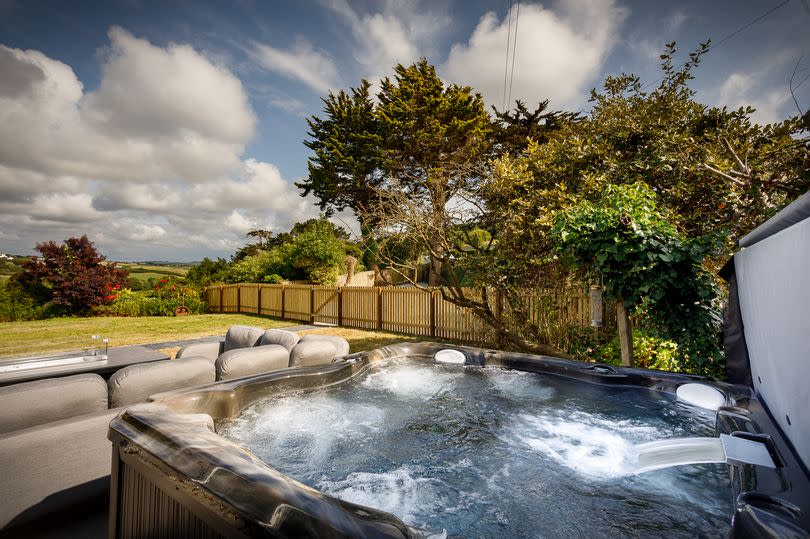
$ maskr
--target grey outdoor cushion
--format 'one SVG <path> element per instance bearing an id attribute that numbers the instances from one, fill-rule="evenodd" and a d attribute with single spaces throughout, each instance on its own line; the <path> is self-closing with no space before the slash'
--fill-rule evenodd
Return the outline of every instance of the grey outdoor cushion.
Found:
<path id="1" fill-rule="evenodd" d="M 26 382 L 0 388 L 0 434 L 45 424 L 74 416 L 104 411 L 107 409 L 107 383 L 97 374 L 82 374 L 73 376 Z"/>
<path id="2" fill-rule="evenodd" d="M 267 329 L 264 333 L 258 345 L 270 345 L 272 344 L 285 346 L 289 353 L 299 341 L 301 337 L 297 334 L 293 332 L 280 329 Z"/>
<path id="3" fill-rule="evenodd" d="M 332 342 L 336 349 L 336 357 L 341 357 L 350 353 L 350 346 L 347 340 L 341 337 L 329 335 L 313 334 L 308 334 L 301 337 L 301 342 L 322 341 Z"/>
<path id="4" fill-rule="evenodd" d="M 181 359 L 161 361 L 150 363 L 131 365 L 114 373 L 108 382 L 110 407 L 122 406 L 146 400 L 149 396 L 161 392 L 215 382 L 215 366 L 208 358 L 189 357 Z"/>
<path id="5" fill-rule="evenodd" d="M 103 494 L 108 484 L 102 480 L 110 475 L 111 465 L 111 443 L 107 438 L 109 422 L 122 410 L 118 409 L 76 417 L 18 431 L 0 436 L 0 491 L 2 495 L 0 506 L 0 530 L 10 523 L 16 525 L 40 518 L 47 518 L 64 505 L 80 503 L 86 498 Z M 71 489 L 68 496 L 62 495 L 66 489 Z"/>
<path id="6" fill-rule="evenodd" d="M 226 334 L 223 353 L 235 349 L 252 347 L 256 345 L 261 338 L 264 332 L 261 328 L 250 326 L 235 325 L 230 327 Z"/>
<path id="7" fill-rule="evenodd" d="M 319 365 L 331 363 L 337 354 L 337 350 L 335 346 L 332 342 L 323 339 L 315 340 L 306 340 L 303 338 L 293 349 L 290 355 L 290 367 L 303 367 Z"/>
<path id="8" fill-rule="evenodd" d="M 232 350 L 222 354 L 216 361 L 216 374 L 217 380 L 228 380 L 272 371 L 289 367 L 290 352 L 283 346 L 276 344 L 270 344 L 248 348 Z"/>
<path id="9" fill-rule="evenodd" d="M 205 357 L 214 362 L 220 354 L 224 352 L 224 341 L 218 341 L 216 342 L 205 342 L 192 344 L 182 348 L 177 352 L 176 357 L 178 359 L 185 357 Z"/>

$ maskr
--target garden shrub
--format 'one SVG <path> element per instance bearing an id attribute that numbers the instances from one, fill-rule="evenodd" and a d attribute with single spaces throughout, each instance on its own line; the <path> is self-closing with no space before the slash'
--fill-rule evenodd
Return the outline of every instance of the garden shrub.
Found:
<path id="1" fill-rule="evenodd" d="M 635 366 L 645 368 L 677 372 L 682 371 L 682 365 L 678 360 L 678 345 L 673 341 L 654 336 L 639 330 L 633 330 L 633 342 Z M 592 350 L 591 357 L 602 362 L 615 365 L 621 365 L 621 357 L 619 339 L 616 335 L 611 341 Z"/>
<path id="2" fill-rule="evenodd" d="M 174 279 L 161 279 L 153 290 L 135 291 L 125 288 L 120 290 L 111 305 L 102 308 L 99 313 L 113 316 L 173 316 L 178 306 L 185 305 L 191 314 L 197 314 L 206 312 L 206 305 L 202 298 L 200 289 L 186 285 Z"/>
<path id="3" fill-rule="evenodd" d="M 46 310 L 44 306 L 38 305 L 34 298 L 27 294 L 20 286 L 13 282 L 4 283 L 0 283 L 0 322 L 34 320 L 42 318 L 46 315 Z"/>

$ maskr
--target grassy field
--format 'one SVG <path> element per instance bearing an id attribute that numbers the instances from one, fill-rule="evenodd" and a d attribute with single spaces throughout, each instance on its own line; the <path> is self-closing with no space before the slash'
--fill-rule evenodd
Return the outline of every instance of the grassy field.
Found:
<path id="1" fill-rule="evenodd" d="M 124 263 L 119 263 L 119 266 L 129 272 L 129 277 L 141 281 L 145 281 L 151 278 L 159 279 L 171 277 L 185 277 L 188 271 L 188 267 L 154 265 L 148 264 Z"/>
<path id="2" fill-rule="evenodd" d="M 272 328 L 296 325 L 294 321 L 284 321 L 267 317 L 247 314 L 207 314 L 181 317 L 137 317 L 127 318 L 105 317 L 77 318 L 58 318 L 36 321 L 0 323 L 0 358 L 4 358 L 44 354 L 50 352 L 80 350 L 89 344 L 92 335 L 110 338 L 110 346 L 118 346 L 159 342 L 215 335 L 223 335 L 231 325 L 240 324 Z"/>

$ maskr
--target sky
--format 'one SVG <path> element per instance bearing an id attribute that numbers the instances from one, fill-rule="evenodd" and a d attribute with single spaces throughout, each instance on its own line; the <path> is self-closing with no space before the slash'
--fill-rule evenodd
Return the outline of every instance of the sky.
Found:
<path id="1" fill-rule="evenodd" d="M 427 57 L 446 82 L 473 86 L 489 104 L 502 108 L 507 96 L 533 104 L 549 98 L 553 109 L 588 111 L 588 93 L 610 74 L 635 73 L 651 84 L 660 77 L 659 56 L 666 42 L 677 41 L 680 61 L 708 37 L 719 44 L 706 55 L 691 85 L 703 103 L 721 106 L 753 105 L 758 123 L 780 121 L 798 112 L 788 87 L 810 76 L 810 2 L 803 0 L 718 1 L 568 0 L 533 2 L 462 0 L 163 1 L 131 0 L 88 2 L 0 0 L 0 253 L 33 254 L 36 243 L 86 234 L 108 259 L 190 261 L 229 255 L 246 242 L 245 232 L 255 228 L 284 232 L 294 223 L 319 215 L 317 205 L 293 185 L 307 173 L 307 117 L 322 113 L 321 98 L 331 91 L 357 86 L 364 77 L 376 85 L 398 62 L 406 65 Z M 810 107 L 809 80 L 794 92 L 802 111 Z M 355 219 L 345 214 L 332 219 L 351 228 Z M 507 42 L 513 40 L 515 53 L 507 58 Z M 504 72 L 511 74 L 504 93 Z"/>

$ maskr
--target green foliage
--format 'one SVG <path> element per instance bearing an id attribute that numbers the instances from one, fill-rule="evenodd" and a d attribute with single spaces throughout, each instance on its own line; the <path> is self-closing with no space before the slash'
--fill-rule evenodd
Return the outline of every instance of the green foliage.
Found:
<path id="1" fill-rule="evenodd" d="M 113 316 L 174 316 L 176 308 L 182 305 L 188 308 L 191 314 L 200 314 L 206 312 L 206 305 L 202 298 L 202 289 L 186 285 L 174 278 L 168 278 L 160 280 L 152 290 L 134 291 L 124 288 L 118 291 L 111 305 L 99 309 L 102 314 Z"/>
<path id="2" fill-rule="evenodd" d="M 27 320 L 36 320 L 44 317 L 46 313 L 44 306 L 37 304 L 34 298 L 29 295 L 15 281 L 10 281 L 5 283 L 0 282 L 0 322 L 18 321 Z"/>
<path id="3" fill-rule="evenodd" d="M 186 277 L 186 282 L 200 286 L 206 286 L 212 283 L 222 281 L 228 266 L 227 260 L 219 257 L 215 262 L 206 257 L 199 263 L 189 268 Z"/>
<path id="4" fill-rule="evenodd" d="M 348 235 L 344 230 L 325 219 L 312 219 L 302 223 L 296 223 L 290 232 L 280 234 L 271 240 L 269 248 L 260 250 L 256 254 L 234 261 L 221 276 L 225 281 L 231 283 L 277 283 L 286 280 L 305 280 L 318 284 L 332 284 L 344 267 L 344 261 L 347 255 L 359 257 L 361 252 L 359 247 L 348 240 Z"/>
<path id="5" fill-rule="evenodd" d="M 633 330 L 634 361 L 637 367 L 669 371 L 682 372 L 682 364 L 678 359 L 678 345 L 673 341 L 654 336 L 638 330 Z M 587 356 L 601 362 L 616 365 L 622 365 L 619 339 L 616 335 L 611 341 L 595 348 L 591 348 L 585 351 Z"/>
<path id="6" fill-rule="evenodd" d="M 659 337 L 677 342 L 680 370 L 712 374 L 722 373 L 719 331 L 718 292 L 711 278 L 701 266 L 704 259 L 711 251 L 713 243 L 703 238 L 687 240 L 666 219 L 664 212 L 657 207 L 655 193 L 643 183 L 620 186 L 608 185 L 602 198 L 596 203 L 585 202 L 557 214 L 551 235 L 557 242 L 557 251 L 571 266 L 591 272 L 593 280 L 604 282 L 606 297 L 621 298 L 631 311 L 644 311 L 646 323 Z"/>

